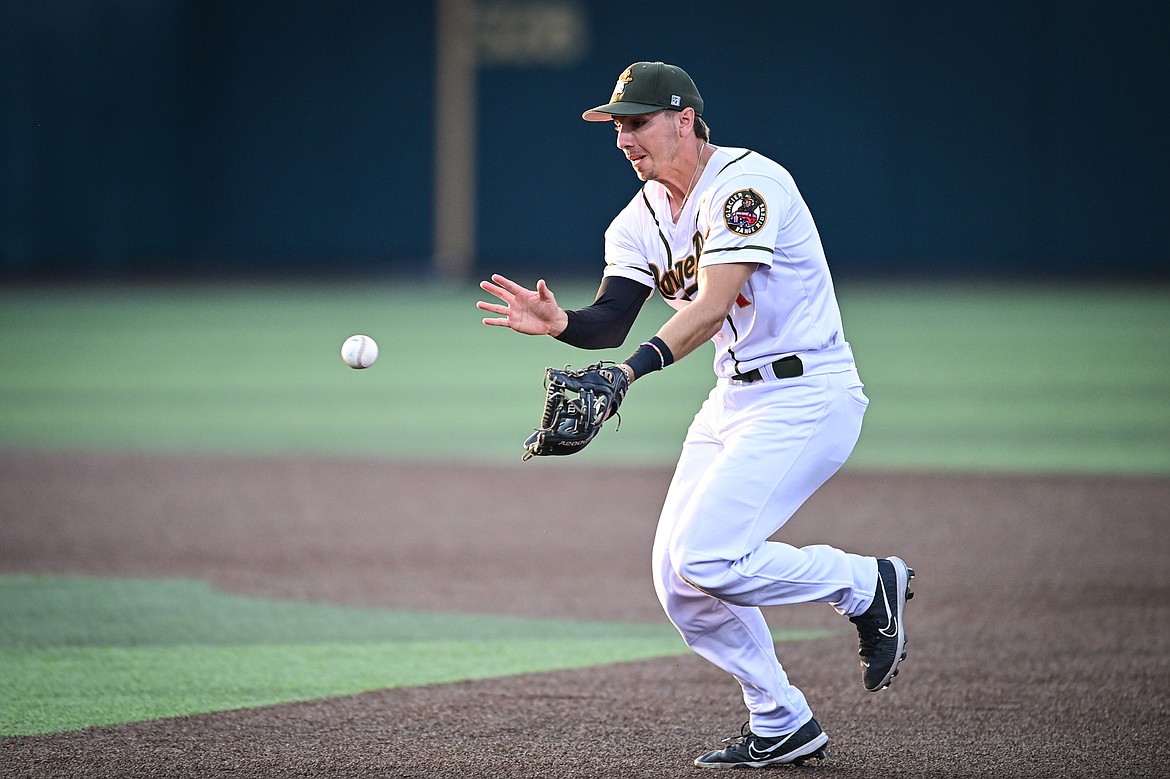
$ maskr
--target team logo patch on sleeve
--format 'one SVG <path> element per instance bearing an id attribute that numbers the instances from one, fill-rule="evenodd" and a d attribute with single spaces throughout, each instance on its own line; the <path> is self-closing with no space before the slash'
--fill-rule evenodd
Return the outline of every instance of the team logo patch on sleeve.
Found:
<path id="1" fill-rule="evenodd" d="M 755 191 L 751 189 L 744 189 L 736 192 L 729 197 L 724 206 L 724 221 L 729 230 L 740 235 L 752 235 L 761 229 L 766 221 L 767 207 L 762 197 Z"/>

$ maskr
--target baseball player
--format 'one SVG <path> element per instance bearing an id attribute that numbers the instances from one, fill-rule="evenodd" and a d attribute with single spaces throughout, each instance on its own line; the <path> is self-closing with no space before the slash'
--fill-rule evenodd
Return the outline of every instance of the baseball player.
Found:
<path id="1" fill-rule="evenodd" d="M 605 232 L 605 266 L 595 302 L 579 310 L 562 310 L 544 279 L 531 290 L 497 274 L 480 286 L 500 302 L 478 302 L 486 325 L 555 338 L 585 349 L 613 348 L 624 342 L 645 300 L 656 290 L 676 313 L 620 366 L 630 384 L 667 367 L 713 340 L 716 383 L 689 428 L 661 514 L 653 548 L 653 583 L 664 610 L 691 649 L 732 675 L 740 685 L 749 718 L 737 738 L 693 761 L 699 767 L 759 767 L 825 757 L 828 740 L 800 689 L 791 683 L 779 662 L 761 607 L 810 602 L 825 602 L 857 626 L 864 686 L 870 692 L 888 687 L 906 654 L 904 612 L 914 571 L 896 556 L 878 560 L 821 544 L 799 548 L 769 539 L 851 455 L 868 402 L 844 331 L 831 277 L 814 219 L 787 169 L 750 149 L 713 146 L 698 89 L 683 69 L 660 62 L 637 62 L 621 73 L 609 102 L 584 112 L 585 121 L 613 122 L 618 147 L 644 185 Z"/>

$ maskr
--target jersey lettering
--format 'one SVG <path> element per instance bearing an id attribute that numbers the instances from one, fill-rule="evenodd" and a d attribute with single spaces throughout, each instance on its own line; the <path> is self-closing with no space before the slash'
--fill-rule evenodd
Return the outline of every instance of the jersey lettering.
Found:
<path id="1" fill-rule="evenodd" d="M 702 252 L 704 241 L 702 234 L 696 230 L 692 238 L 693 252 L 671 266 L 661 269 L 654 263 L 649 264 L 656 286 L 663 298 L 682 298 L 690 301 L 697 292 L 698 259 Z"/>

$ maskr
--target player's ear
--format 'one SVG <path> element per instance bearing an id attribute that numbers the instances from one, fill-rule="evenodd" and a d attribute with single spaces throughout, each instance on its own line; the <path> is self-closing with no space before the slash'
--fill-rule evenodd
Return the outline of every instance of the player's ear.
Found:
<path id="1" fill-rule="evenodd" d="M 678 112 L 677 125 L 679 136 L 684 138 L 693 134 L 695 114 L 693 108 L 688 107 Z"/>

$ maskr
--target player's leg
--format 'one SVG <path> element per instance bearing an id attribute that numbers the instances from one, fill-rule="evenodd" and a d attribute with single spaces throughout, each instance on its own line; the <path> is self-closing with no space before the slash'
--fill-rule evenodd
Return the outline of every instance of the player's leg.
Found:
<path id="1" fill-rule="evenodd" d="M 671 568 L 697 589 L 734 604 L 756 607 L 805 602 L 827 602 L 853 621 L 859 633 L 863 685 L 873 692 L 888 686 L 905 656 L 906 633 L 903 616 L 913 570 L 897 557 L 882 560 L 851 554 L 824 544 L 802 548 L 767 540 L 846 459 L 858 437 L 866 402 L 855 373 L 806 377 L 800 381 L 737 387 L 727 393 L 720 431 L 722 446 L 706 465 L 690 497 L 677 507 L 669 538 L 659 540 L 668 550 Z"/>
<path id="2" fill-rule="evenodd" d="M 668 539 L 659 539 L 669 550 L 672 566 L 688 583 L 720 599 L 744 606 L 767 606 L 809 602 L 830 602 L 841 614 L 854 615 L 864 611 L 873 599 L 877 577 L 877 560 L 823 545 L 801 548 L 768 540 L 847 459 L 859 436 L 866 401 L 854 372 L 811 376 L 802 379 L 717 388 L 722 406 L 720 437 L 723 445 L 705 466 L 689 499 L 680 505 Z"/>
<path id="3" fill-rule="evenodd" d="M 740 683 L 753 730 L 764 735 L 789 734 L 810 721 L 813 715 L 802 692 L 790 683 L 776 656 L 770 629 L 758 608 L 733 605 L 697 590 L 680 577 L 671 564 L 668 542 L 673 535 L 676 520 L 704 483 L 703 477 L 723 447 L 710 428 L 717 409 L 706 404 L 691 426 L 662 510 L 653 551 L 654 586 L 665 612 L 693 651 L 732 675 Z"/>
<path id="4" fill-rule="evenodd" d="M 753 730 L 762 734 L 785 734 L 797 729 L 813 716 L 802 692 L 790 682 L 775 654 L 775 646 L 769 627 L 758 608 L 737 606 L 712 597 L 693 588 L 679 577 L 671 568 L 666 550 L 657 549 L 655 564 L 655 587 L 664 610 L 687 644 L 694 652 L 733 676 L 740 684 Z"/>

